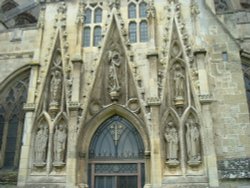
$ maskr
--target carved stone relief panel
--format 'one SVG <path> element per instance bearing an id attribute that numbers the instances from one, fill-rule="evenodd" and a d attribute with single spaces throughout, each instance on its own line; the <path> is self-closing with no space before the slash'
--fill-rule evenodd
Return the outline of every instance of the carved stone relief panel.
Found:
<path id="1" fill-rule="evenodd" d="M 126 108 L 133 113 L 140 114 L 140 102 L 138 96 L 136 85 L 132 69 L 135 67 L 130 67 L 128 55 L 122 37 L 119 32 L 119 29 L 116 22 L 116 20 L 114 17 L 110 26 L 108 35 L 101 54 L 99 61 L 99 65 L 96 72 L 94 84 L 91 93 L 89 101 L 88 115 L 87 119 L 89 119 L 98 112 L 106 107 L 111 104 L 117 104 L 122 105 Z"/>

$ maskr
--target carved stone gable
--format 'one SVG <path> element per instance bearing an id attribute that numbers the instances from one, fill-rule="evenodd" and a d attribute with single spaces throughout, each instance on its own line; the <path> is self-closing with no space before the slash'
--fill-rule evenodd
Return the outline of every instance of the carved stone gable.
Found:
<path id="1" fill-rule="evenodd" d="M 125 44 L 123 42 L 121 34 L 117 25 L 117 21 L 115 17 L 113 18 L 106 37 L 106 41 L 101 50 L 102 52 L 98 67 L 96 73 L 95 81 L 93 86 L 89 108 L 89 115 L 91 116 L 95 114 L 107 106 L 111 104 L 117 104 L 125 106 L 129 110 L 134 113 L 139 113 L 140 111 L 139 99 L 138 98 L 137 91 L 134 80 L 128 60 Z"/>

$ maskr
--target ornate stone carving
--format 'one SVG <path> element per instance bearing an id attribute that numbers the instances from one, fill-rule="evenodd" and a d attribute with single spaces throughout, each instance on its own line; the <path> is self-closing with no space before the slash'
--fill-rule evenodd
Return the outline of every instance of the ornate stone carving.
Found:
<path id="1" fill-rule="evenodd" d="M 102 107 L 99 101 L 97 100 L 93 100 L 90 104 L 89 111 L 91 115 L 93 115 L 99 112 L 102 108 Z"/>
<path id="2" fill-rule="evenodd" d="M 58 70 L 54 70 L 56 71 L 52 72 L 52 77 L 50 83 L 50 105 L 59 105 L 61 97 L 59 96 L 61 96 L 62 86 L 62 75 L 60 71 Z"/>
<path id="3" fill-rule="evenodd" d="M 109 0 L 109 5 L 111 10 L 113 7 L 118 8 L 120 5 L 120 0 Z"/>
<path id="4" fill-rule="evenodd" d="M 156 10 L 154 4 L 153 0 L 152 2 L 151 0 L 148 4 L 147 11 L 147 17 L 150 18 L 155 18 L 156 14 Z"/>
<path id="5" fill-rule="evenodd" d="M 191 3 L 190 10 L 191 8 L 191 14 L 194 18 L 195 17 L 200 13 L 199 7 L 196 1 L 194 0 L 192 0 Z"/>
<path id="6" fill-rule="evenodd" d="M 164 138 L 166 143 L 166 156 L 167 162 L 166 160 L 167 165 L 171 167 L 175 167 L 179 165 L 178 156 L 179 145 L 178 144 L 179 141 L 177 128 L 176 127 L 174 123 L 175 122 L 169 121 L 165 128 L 164 134 Z"/>
<path id="7" fill-rule="evenodd" d="M 178 100 L 183 100 L 184 98 L 184 93 L 185 77 L 183 71 L 183 70 L 180 64 L 176 64 L 174 68 L 174 84 L 175 98 L 176 102 Z"/>
<path id="8" fill-rule="evenodd" d="M 42 167 L 46 165 L 47 152 L 48 138 L 49 134 L 48 130 L 48 126 L 46 125 L 41 124 L 38 128 L 36 132 L 35 139 L 34 149 L 35 159 L 34 165 L 37 167 Z"/>
<path id="9" fill-rule="evenodd" d="M 120 53 L 118 51 L 114 50 L 110 51 L 109 52 L 109 86 L 109 93 L 112 101 L 114 101 L 118 100 L 120 88 L 120 84 L 118 79 L 117 70 L 119 67 L 121 63 L 120 58 Z"/>
<path id="10" fill-rule="evenodd" d="M 230 9 L 229 4 L 230 3 L 226 0 L 214 0 L 215 4 L 216 13 L 217 12 L 221 12 L 228 11 Z"/>
<path id="11" fill-rule="evenodd" d="M 59 167 L 65 165 L 65 156 L 66 148 L 67 134 L 67 130 L 65 125 L 61 124 L 60 124 L 56 126 L 54 136 L 54 145 L 53 149 L 54 159 L 53 165 L 56 167 Z"/>
<path id="12" fill-rule="evenodd" d="M 27 111 L 34 111 L 36 107 L 36 104 L 34 103 L 25 103 L 23 107 L 24 110 Z"/>
<path id="13" fill-rule="evenodd" d="M 43 5 L 42 5 L 40 10 L 38 23 L 37 24 L 38 28 L 42 28 L 43 29 L 44 28 L 45 18 L 45 11 L 46 7 Z"/>
<path id="14" fill-rule="evenodd" d="M 200 149 L 201 151 L 200 144 L 200 137 L 199 124 L 191 119 L 190 119 L 186 122 L 185 127 L 186 125 L 186 134 L 185 136 L 186 140 L 187 154 L 188 160 L 188 164 L 191 166 L 196 166 L 200 164 L 201 162 L 201 156 Z"/>
<path id="15" fill-rule="evenodd" d="M 147 101 L 148 105 L 153 106 L 159 106 L 161 103 L 160 99 L 157 97 L 150 97 L 152 98 L 148 98 Z"/>
<path id="16" fill-rule="evenodd" d="M 141 109 L 139 102 L 140 101 L 136 98 L 132 98 L 128 100 L 126 104 L 127 107 L 131 112 L 135 113 L 139 113 L 140 111 L 140 107 Z"/>

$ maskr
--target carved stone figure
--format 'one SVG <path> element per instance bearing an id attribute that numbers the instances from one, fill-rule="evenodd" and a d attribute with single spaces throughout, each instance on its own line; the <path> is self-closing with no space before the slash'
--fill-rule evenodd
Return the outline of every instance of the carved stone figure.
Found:
<path id="1" fill-rule="evenodd" d="M 60 71 L 58 70 L 57 70 L 52 73 L 52 77 L 50 85 L 50 103 L 54 104 L 56 103 L 57 105 L 60 101 L 60 99 L 62 88 L 62 76 Z"/>
<path id="2" fill-rule="evenodd" d="M 165 129 L 164 137 L 166 142 L 166 149 L 167 161 L 169 162 L 174 161 L 178 161 L 178 134 L 175 126 L 173 122 L 169 122 Z"/>
<path id="3" fill-rule="evenodd" d="M 184 82 L 185 76 L 183 75 L 181 66 L 178 63 L 175 67 L 174 78 L 175 94 L 175 98 L 178 99 L 180 98 L 183 99 L 184 91 Z"/>
<path id="4" fill-rule="evenodd" d="M 54 166 L 56 166 L 64 164 L 64 157 L 65 155 L 67 134 L 65 125 L 59 124 L 56 128 L 54 138 Z"/>
<path id="5" fill-rule="evenodd" d="M 200 162 L 201 157 L 200 154 L 200 135 L 198 127 L 198 123 L 195 123 L 191 118 L 186 124 L 186 135 L 187 151 L 189 162 Z"/>
<path id="6" fill-rule="evenodd" d="M 43 125 L 40 125 L 36 133 L 35 142 L 35 165 L 38 166 L 44 166 L 46 162 L 47 145 L 48 137 L 48 127 Z"/>
<path id="7" fill-rule="evenodd" d="M 109 64 L 110 62 L 109 71 L 109 89 L 110 95 L 112 100 L 116 100 L 119 95 L 120 86 L 117 73 L 117 69 L 120 65 L 121 64 L 120 60 L 120 56 L 119 52 L 115 51 L 109 51 Z"/>

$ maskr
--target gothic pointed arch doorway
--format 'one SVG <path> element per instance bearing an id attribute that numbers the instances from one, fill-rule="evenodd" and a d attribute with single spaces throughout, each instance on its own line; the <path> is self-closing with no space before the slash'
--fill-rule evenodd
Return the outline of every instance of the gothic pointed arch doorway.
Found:
<path id="1" fill-rule="evenodd" d="M 96 131 L 93 137 L 92 137 L 89 149 L 88 182 L 90 188 L 142 188 L 145 182 L 145 178 L 144 145 L 141 136 L 137 130 L 129 121 L 122 117 L 117 115 L 115 115 L 103 122 L 101 125 Z"/>

